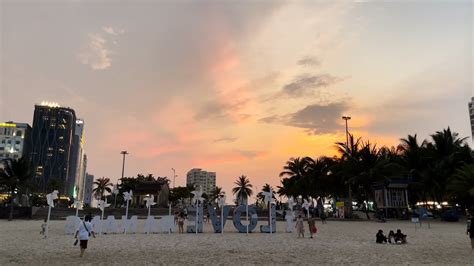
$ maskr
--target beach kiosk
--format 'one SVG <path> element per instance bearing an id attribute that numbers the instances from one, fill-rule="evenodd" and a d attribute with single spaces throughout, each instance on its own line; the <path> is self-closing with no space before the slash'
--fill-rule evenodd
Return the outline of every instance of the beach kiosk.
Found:
<path id="1" fill-rule="evenodd" d="M 408 190 L 409 180 L 393 179 L 382 182 L 375 183 L 373 187 L 375 195 L 375 202 L 378 208 L 382 210 L 386 218 L 402 218 L 404 213 L 408 213 Z"/>

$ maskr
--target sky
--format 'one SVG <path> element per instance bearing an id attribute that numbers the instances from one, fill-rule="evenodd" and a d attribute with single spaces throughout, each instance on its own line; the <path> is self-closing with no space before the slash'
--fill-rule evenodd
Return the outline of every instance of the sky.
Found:
<path id="1" fill-rule="evenodd" d="M 121 176 L 122 159 L 120 151 L 128 150 L 124 175 L 149 174 L 172 177 L 172 168 L 176 168 L 176 185 L 184 185 L 187 171 L 194 167 L 217 172 L 217 183 L 229 194 L 236 178 L 241 175 L 248 176 L 257 193 L 266 182 L 275 187 L 279 184 L 282 168 L 290 157 L 336 155 L 334 142 L 345 141 L 345 126 L 341 116 L 350 115 L 349 131 L 357 137 L 382 145 L 397 145 L 400 138 L 416 133 L 422 139 L 429 139 L 430 134 L 449 126 L 462 137 L 471 137 L 467 103 L 473 95 L 473 5 L 471 1 L 240 1 L 157 1 L 83 1 L 79 0 L 47 1 L 0 0 L 0 121 L 32 122 L 34 105 L 46 100 L 75 109 L 77 117 L 85 120 L 85 148 L 88 158 L 87 171 L 97 177 L 108 177 L 115 181 Z"/>

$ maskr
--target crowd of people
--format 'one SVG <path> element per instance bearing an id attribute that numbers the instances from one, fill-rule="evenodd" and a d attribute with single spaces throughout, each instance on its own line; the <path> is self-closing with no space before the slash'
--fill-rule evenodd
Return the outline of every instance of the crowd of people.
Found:
<path id="1" fill-rule="evenodd" d="M 383 230 L 379 230 L 376 235 L 376 243 L 383 244 L 389 243 L 390 244 L 406 244 L 407 242 L 407 235 L 403 234 L 399 228 L 395 234 L 393 230 L 392 231 L 391 229 L 387 237 L 384 233 Z"/>

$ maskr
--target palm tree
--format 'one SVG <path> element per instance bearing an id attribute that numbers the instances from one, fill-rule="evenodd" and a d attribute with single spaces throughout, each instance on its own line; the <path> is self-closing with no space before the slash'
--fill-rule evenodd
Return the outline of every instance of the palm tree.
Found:
<path id="1" fill-rule="evenodd" d="M 262 187 L 262 191 L 257 194 L 257 200 L 261 201 L 263 205 L 267 204 L 264 202 L 265 198 L 262 192 L 269 192 L 271 188 L 272 192 L 272 198 L 276 199 L 275 195 L 276 193 L 274 189 L 268 184 L 267 183 Z"/>
<path id="2" fill-rule="evenodd" d="M 401 165 L 405 168 L 406 174 L 408 178 L 411 182 L 409 186 L 410 200 L 412 205 L 416 204 L 420 200 L 427 201 L 427 187 L 423 184 L 422 180 L 424 176 L 428 161 L 427 150 L 426 148 L 428 143 L 425 139 L 420 144 L 417 139 L 417 134 L 413 135 L 409 135 L 405 138 L 400 139 L 401 143 L 397 148 L 401 155 Z"/>
<path id="3" fill-rule="evenodd" d="M 463 166 L 466 163 L 471 163 L 473 159 L 468 147 L 465 143 L 466 138 L 459 138 L 458 133 L 452 132 L 449 127 L 441 131 L 437 131 L 435 134 L 431 135 L 433 142 L 427 144 L 427 152 L 429 160 L 423 181 L 423 185 L 429 189 L 429 193 L 434 201 L 441 202 L 447 199 L 448 193 L 448 182 L 455 173 L 458 168 Z"/>
<path id="4" fill-rule="evenodd" d="M 302 158 L 299 157 L 295 158 L 291 158 L 287 161 L 285 167 L 284 165 L 283 170 L 279 175 L 280 177 L 284 177 L 281 184 L 285 184 L 289 187 L 286 187 L 286 191 L 290 196 L 294 196 L 303 195 L 305 198 L 309 192 L 308 183 L 309 177 L 308 167 L 312 159 L 309 157 L 304 157 Z"/>
<path id="5" fill-rule="evenodd" d="M 332 173 L 331 168 L 334 164 L 334 159 L 327 157 L 321 157 L 314 160 L 309 157 L 308 161 L 307 170 L 307 176 L 308 180 L 306 183 L 308 184 L 309 192 L 308 194 L 314 198 L 318 196 L 327 196 L 329 190 L 327 182 L 327 176 Z"/>
<path id="6" fill-rule="evenodd" d="M 245 176 L 243 175 L 239 177 L 238 178 L 233 184 L 238 185 L 232 189 L 233 194 L 237 196 L 237 200 L 239 204 L 243 204 L 245 199 L 245 202 L 248 202 L 248 197 L 249 197 L 253 194 L 252 187 L 253 187 L 250 183 L 249 179 Z"/>
<path id="7" fill-rule="evenodd" d="M 465 207 L 469 207 L 469 205 L 474 206 L 474 164 L 468 164 L 457 170 L 450 181 L 448 188 L 452 193 L 456 201 L 460 201 Z"/>
<path id="8" fill-rule="evenodd" d="M 222 194 L 223 190 L 222 192 L 222 187 L 220 187 L 216 186 L 211 192 L 209 196 L 209 197 L 210 202 L 215 202 L 219 197 Z"/>
<path id="9" fill-rule="evenodd" d="M 94 186 L 95 184 L 96 186 L 93 190 L 93 192 L 97 199 L 104 199 L 104 196 L 106 192 L 111 193 L 112 191 L 113 184 L 111 183 L 109 178 L 103 177 L 102 177 L 93 182 Z"/>
<path id="10" fill-rule="evenodd" d="M 5 159 L 1 161 L 3 167 L 0 168 L 0 186 L 4 188 L 10 193 L 10 210 L 8 219 L 10 222 L 13 218 L 13 206 L 15 194 L 21 194 L 22 190 L 27 188 L 31 179 L 32 175 L 31 174 L 30 165 L 28 161 L 22 157 L 16 160 L 14 159 Z"/>

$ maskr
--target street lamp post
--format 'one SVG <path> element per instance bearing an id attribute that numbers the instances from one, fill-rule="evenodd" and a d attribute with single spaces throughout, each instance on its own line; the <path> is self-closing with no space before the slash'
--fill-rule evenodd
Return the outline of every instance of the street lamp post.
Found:
<path id="1" fill-rule="evenodd" d="M 121 153 L 123 156 L 122 172 L 122 176 L 121 174 L 122 180 L 124 177 L 124 172 L 125 160 L 125 156 L 129 154 L 127 151 L 121 151 L 120 155 Z"/>
<path id="2" fill-rule="evenodd" d="M 175 188 L 175 177 L 176 179 L 175 169 L 173 168 L 170 169 L 173 171 L 173 188 Z"/>
<path id="3" fill-rule="evenodd" d="M 351 118 L 350 116 L 342 116 L 342 119 L 345 120 L 345 124 L 346 142 L 346 149 L 349 149 L 348 142 L 348 135 L 349 137 L 348 128 L 348 120 L 352 119 Z M 352 215 L 352 194 L 351 185 L 349 181 L 348 188 L 349 206 L 349 217 L 353 216 Z"/>

